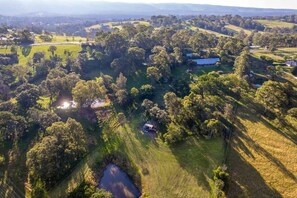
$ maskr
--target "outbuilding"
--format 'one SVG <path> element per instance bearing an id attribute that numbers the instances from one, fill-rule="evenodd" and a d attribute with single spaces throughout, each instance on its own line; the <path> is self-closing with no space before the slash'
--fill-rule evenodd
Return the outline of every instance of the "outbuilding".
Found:
<path id="1" fill-rule="evenodd" d="M 297 66 L 297 61 L 288 61 L 287 60 L 286 65 L 292 67 L 293 66 Z"/>
<path id="2" fill-rule="evenodd" d="M 196 65 L 200 66 L 215 65 L 221 60 L 218 58 L 206 58 L 204 59 L 195 59 L 191 60 L 195 63 L 196 63 Z"/>
<path id="3" fill-rule="evenodd" d="M 145 132 L 156 133 L 157 132 L 156 127 L 152 124 L 146 123 L 145 125 L 144 123 L 143 130 Z"/>

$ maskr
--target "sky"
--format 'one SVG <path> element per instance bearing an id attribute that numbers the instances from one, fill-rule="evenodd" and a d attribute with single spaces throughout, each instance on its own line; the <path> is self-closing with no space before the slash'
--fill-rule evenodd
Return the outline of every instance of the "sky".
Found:
<path id="1" fill-rule="evenodd" d="M 280 8 L 297 9 L 297 0 L 103 0 L 105 1 L 118 2 L 139 3 L 187 3 L 202 4 L 223 5 L 231 6 L 248 7 L 270 8 Z M 100 0 L 92 0 L 95 1 L 102 1 Z"/>

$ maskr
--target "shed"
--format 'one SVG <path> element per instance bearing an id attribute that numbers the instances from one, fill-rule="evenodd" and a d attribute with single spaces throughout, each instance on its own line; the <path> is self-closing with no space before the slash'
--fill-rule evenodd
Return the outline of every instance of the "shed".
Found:
<path id="1" fill-rule="evenodd" d="M 193 59 L 192 61 L 196 63 L 196 64 L 201 66 L 202 65 L 214 65 L 221 60 L 218 58 L 207 58 L 205 59 Z"/>
<path id="2" fill-rule="evenodd" d="M 156 133 L 156 127 L 152 124 L 147 123 L 145 124 L 144 124 L 143 128 L 144 132 L 151 132 Z"/>

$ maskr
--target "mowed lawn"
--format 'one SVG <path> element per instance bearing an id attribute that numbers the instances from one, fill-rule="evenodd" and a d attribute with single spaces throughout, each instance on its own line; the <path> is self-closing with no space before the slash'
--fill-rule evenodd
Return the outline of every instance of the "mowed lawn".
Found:
<path id="1" fill-rule="evenodd" d="M 210 192 L 209 180 L 212 176 L 212 170 L 223 161 L 224 152 L 223 145 L 223 141 L 221 138 L 210 140 L 191 138 L 184 143 L 176 146 L 173 149 L 159 139 L 153 139 L 141 131 L 140 116 L 134 116 L 129 119 L 133 120 L 122 126 L 103 129 L 117 140 L 111 139 L 88 156 L 87 160 L 83 161 L 72 173 L 69 177 L 59 184 L 49 193 L 53 197 L 64 197 L 65 189 L 71 190 L 77 186 L 83 179 L 87 177 L 91 166 L 98 161 L 102 160 L 103 152 L 114 150 L 118 150 L 128 157 L 137 167 L 138 171 L 141 176 L 142 192 L 142 197 L 163 198 L 185 198 L 208 197 Z"/>
<path id="2" fill-rule="evenodd" d="M 269 28 L 293 28 L 295 24 L 294 23 L 290 23 L 276 20 L 254 20 Z"/>
<path id="3" fill-rule="evenodd" d="M 43 52 L 46 54 L 46 58 L 49 58 L 51 54 L 52 53 L 48 51 L 49 47 L 49 46 L 45 45 L 47 46 L 38 46 L 26 47 L 22 47 L 18 46 L 17 49 L 17 50 L 19 57 L 19 64 L 25 65 L 29 60 L 31 60 L 35 52 Z M 56 54 L 64 59 L 65 59 L 65 56 L 64 51 L 66 50 L 70 50 L 68 51 L 72 52 L 72 57 L 76 57 L 77 55 L 82 49 L 80 45 L 57 45 L 57 51 L 55 52 Z M 0 54 L 10 53 L 10 47 L 6 48 L 2 47 L 1 49 L 0 47 Z M 23 48 L 28 48 L 29 53 L 26 57 L 22 52 Z"/>
<path id="4" fill-rule="evenodd" d="M 297 194 L 297 152 L 296 139 L 288 138 L 294 134 L 287 135 L 281 131 L 277 130 L 264 119 L 251 112 L 246 108 L 240 108 L 237 125 L 238 129 L 234 134 L 228 159 L 230 176 L 230 180 L 228 195 L 230 197 L 259 197 L 279 197 L 294 198 Z"/>

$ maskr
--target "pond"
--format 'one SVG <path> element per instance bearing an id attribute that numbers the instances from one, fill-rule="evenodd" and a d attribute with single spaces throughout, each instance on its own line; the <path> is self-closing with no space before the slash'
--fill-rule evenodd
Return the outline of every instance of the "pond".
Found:
<path id="1" fill-rule="evenodd" d="M 101 179 L 99 184 L 99 188 L 102 188 L 112 193 L 114 198 L 136 198 L 140 197 L 141 194 L 137 187 L 134 184 L 127 174 L 114 164 L 109 164 L 104 171 L 103 176 Z"/>

